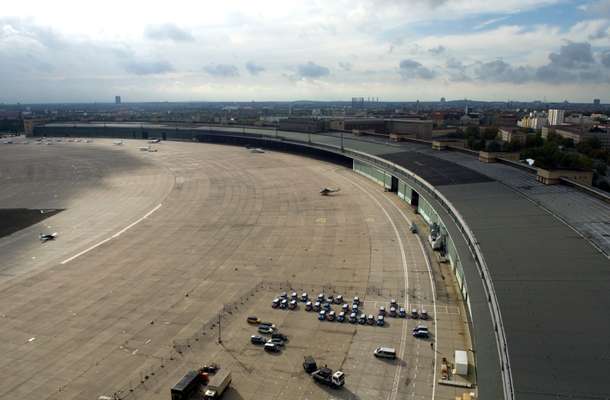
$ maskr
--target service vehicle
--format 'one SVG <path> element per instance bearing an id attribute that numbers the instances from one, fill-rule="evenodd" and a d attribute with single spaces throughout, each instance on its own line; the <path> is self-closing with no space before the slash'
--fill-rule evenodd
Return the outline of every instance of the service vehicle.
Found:
<path id="1" fill-rule="evenodd" d="M 307 301 L 305 305 L 305 310 L 308 311 L 312 311 L 313 309 L 313 305 L 311 301 Z"/>
<path id="2" fill-rule="evenodd" d="M 338 388 L 342 387 L 345 383 L 345 374 L 341 371 L 337 371 L 333 373 L 332 369 L 325 367 L 323 367 L 312 373 L 311 375 L 314 381 L 330 386 L 334 388 Z"/>
<path id="3" fill-rule="evenodd" d="M 170 389 L 171 399 L 174 400 L 185 400 L 189 399 L 194 392 L 199 389 L 201 383 L 200 376 L 198 372 L 193 370 L 188 372 L 183 378 Z"/>
<path id="4" fill-rule="evenodd" d="M 305 372 L 310 373 L 317 371 L 318 369 L 315 359 L 311 356 L 305 356 L 304 358 L 303 367 L 305 371 Z"/>
<path id="5" fill-rule="evenodd" d="M 216 374 L 211 377 L 206 387 L 203 399 L 208 400 L 216 399 L 220 398 L 230 384 L 232 379 L 230 370 L 223 369 Z"/>
<path id="6" fill-rule="evenodd" d="M 275 343 L 271 343 L 267 342 L 264 346 L 264 350 L 268 352 L 272 352 L 273 353 L 281 351 L 281 347 Z"/>
<path id="7" fill-rule="evenodd" d="M 337 321 L 339 322 L 343 322 L 345 321 L 345 317 L 346 313 L 342 311 L 343 312 L 340 312 L 337 316 Z"/>
<path id="8" fill-rule="evenodd" d="M 328 312 L 327 316 L 327 320 L 330 321 L 334 321 L 336 317 L 335 311 L 332 311 Z"/>
<path id="9" fill-rule="evenodd" d="M 396 351 L 394 348 L 386 347 L 379 347 L 374 350 L 374 356 L 380 358 L 396 359 Z"/>
<path id="10" fill-rule="evenodd" d="M 251 324 L 259 324 L 261 322 L 259 318 L 255 316 L 248 316 L 247 318 L 247 322 Z"/>
<path id="11" fill-rule="evenodd" d="M 319 313 L 318 318 L 320 321 L 324 321 L 326 318 L 326 312 L 325 310 L 321 310 Z"/>
<path id="12" fill-rule="evenodd" d="M 257 335 L 252 335 L 250 340 L 252 344 L 261 345 L 266 343 L 267 341 L 264 337 Z"/>

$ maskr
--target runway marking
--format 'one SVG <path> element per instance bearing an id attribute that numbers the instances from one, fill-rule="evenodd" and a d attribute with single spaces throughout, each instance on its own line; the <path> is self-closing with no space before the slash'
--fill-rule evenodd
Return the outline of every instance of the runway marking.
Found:
<path id="1" fill-rule="evenodd" d="M 104 244 L 113 239 L 118 238 L 122 234 L 151 215 L 159 209 L 163 204 L 158 204 L 157 206 L 142 217 L 113 235 L 90 247 L 67 259 L 61 262 L 62 265 L 67 263 L 77 258 L 98 247 Z"/>
<path id="2" fill-rule="evenodd" d="M 419 246 L 423 254 L 426 263 L 431 286 L 433 306 L 434 330 L 433 346 L 434 354 L 433 374 L 432 395 L 431 400 L 435 399 L 436 378 L 437 370 L 436 372 L 437 358 L 437 321 L 436 293 L 435 285 L 432 274 L 432 270 L 428 254 L 425 250 L 420 236 L 416 235 Z M 410 225 L 411 221 L 397 205 L 386 197 L 384 196 L 388 202 L 390 202 L 399 212 L 408 224 Z"/>
<path id="3" fill-rule="evenodd" d="M 406 298 L 405 301 L 405 308 L 409 310 L 409 302 L 408 289 L 409 285 L 408 276 L 408 270 L 405 251 L 400 233 L 396 225 L 386 210 L 378 200 L 367 190 L 351 179 L 344 176 L 342 176 L 370 197 L 379 207 L 383 212 L 392 226 L 395 234 L 396 235 L 401 252 L 401 256 L 404 273 L 404 285 Z M 395 400 L 398 394 L 399 383 L 402 366 L 400 363 L 396 370 L 392 389 L 388 399 Z M 404 354 L 406 346 L 406 339 L 408 331 L 406 318 L 403 322 L 399 353 L 401 360 L 404 359 Z"/>

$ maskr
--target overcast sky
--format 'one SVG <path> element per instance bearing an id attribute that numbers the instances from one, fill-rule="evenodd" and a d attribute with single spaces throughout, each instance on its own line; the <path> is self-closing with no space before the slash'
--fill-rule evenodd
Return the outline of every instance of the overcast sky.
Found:
<path id="1" fill-rule="evenodd" d="M 118 94 L 126 101 L 310 100 L 348 100 L 355 96 L 378 97 L 382 100 L 431 100 L 446 99 L 583 101 L 588 102 L 597 97 L 610 103 L 610 0 L 323 0 L 319 1 L 177 0 L 158 2 L 116 1 L 21 0 L 4 2 L 0 8 L 0 102 L 109 102 Z"/>

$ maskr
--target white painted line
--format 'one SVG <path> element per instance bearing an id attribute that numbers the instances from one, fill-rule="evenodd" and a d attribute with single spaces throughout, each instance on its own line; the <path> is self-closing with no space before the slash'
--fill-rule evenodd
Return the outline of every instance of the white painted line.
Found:
<path id="1" fill-rule="evenodd" d="M 436 292 L 434 280 L 432 274 L 432 270 L 428 254 L 424 248 L 420 235 L 416 235 L 420 248 L 424 256 L 426 263 L 432 291 L 434 327 L 434 350 L 433 378 L 432 389 L 432 395 L 431 400 L 435 399 L 436 378 L 437 354 L 437 317 L 436 296 Z M 395 203 L 390 200 L 386 198 L 399 212 L 403 217 L 410 226 L 411 221 L 404 213 Z"/>
<path id="2" fill-rule="evenodd" d="M 382 205 L 370 192 L 354 181 L 349 178 L 344 177 L 366 194 L 376 203 L 383 212 L 392 226 L 400 248 L 404 274 L 405 306 L 407 311 L 409 308 L 409 297 L 408 290 L 409 286 L 408 275 L 408 268 L 406 260 L 406 256 L 402 238 L 394 222 L 387 211 Z M 399 384 L 402 365 L 403 364 L 399 363 L 396 370 L 394 378 L 392 390 L 388 398 L 392 400 L 396 400 L 398 393 Z M 406 339 L 408 331 L 407 320 L 406 318 L 403 322 L 399 354 L 401 360 L 404 360 L 404 356 L 406 345 Z"/>
<path id="3" fill-rule="evenodd" d="M 90 247 L 67 259 L 61 262 L 62 265 L 67 263 L 77 258 L 98 247 L 108 242 L 109 241 L 118 237 L 125 232 L 148 217 L 159 209 L 163 205 L 161 204 L 157 205 L 157 206 L 142 217 L 134 222 L 113 235 Z"/>

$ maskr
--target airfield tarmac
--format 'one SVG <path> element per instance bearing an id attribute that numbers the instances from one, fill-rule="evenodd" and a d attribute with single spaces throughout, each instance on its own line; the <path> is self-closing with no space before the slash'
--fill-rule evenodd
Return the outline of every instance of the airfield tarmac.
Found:
<path id="1" fill-rule="evenodd" d="M 453 399 L 461 390 L 435 385 L 441 357 L 451 358 L 453 349 L 470 349 L 467 328 L 448 267 L 439 267 L 415 235 L 408 232 L 410 219 L 419 220 L 404 203 L 350 169 L 310 158 L 275 152 L 253 153 L 241 147 L 173 142 L 160 143 L 156 154 L 137 150 L 144 141 L 128 141 L 117 147 L 109 140 L 97 140 L 93 143 L 61 141 L 50 145 L 3 145 L 0 150 L 0 208 L 62 209 L 66 210 L 0 240 L 0 390 L 1 399 L 95 399 L 116 394 L 118 398 L 169 399 L 169 389 L 185 372 L 209 361 L 233 371 L 233 384 L 224 399 L 311 399 L 342 398 L 349 399 Z M 365 300 L 365 312 L 375 314 L 376 308 L 394 298 L 409 307 L 425 308 L 434 318 L 426 323 L 434 336 L 429 340 L 414 339 L 409 333 L 418 321 L 388 318 L 385 328 L 318 321 L 314 312 L 271 310 L 270 302 L 279 292 L 292 290 L 340 294 Z M 273 356 L 248 342 L 255 329 L 244 321 L 249 314 L 275 322 L 290 339 L 282 353 Z M 346 372 L 346 387 L 336 391 L 314 384 L 301 368 L 303 355 L 312 355 L 321 363 Z M 379 345 L 396 347 L 400 359 L 392 362 L 376 360 L 371 353 Z M 342 192 L 324 198 L 317 193 L 324 186 L 339 186 Z M 38 239 L 39 232 L 59 232 L 57 240 L 41 244 Z M 221 325 L 222 344 L 218 344 L 218 315 L 222 310 Z"/>

